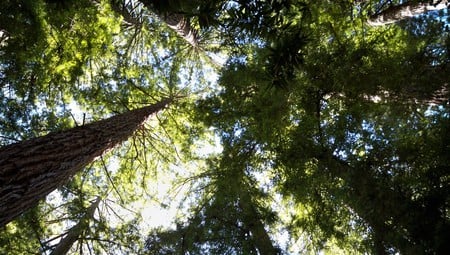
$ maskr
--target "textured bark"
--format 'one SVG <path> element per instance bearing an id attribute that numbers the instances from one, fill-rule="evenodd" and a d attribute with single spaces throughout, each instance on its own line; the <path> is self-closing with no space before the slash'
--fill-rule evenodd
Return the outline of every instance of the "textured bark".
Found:
<path id="1" fill-rule="evenodd" d="M 34 206 L 37 202 L 48 194 L 68 181 L 73 175 L 102 154 L 127 139 L 135 130 L 139 128 L 150 115 L 161 110 L 170 103 L 172 99 L 165 99 L 155 104 L 128 112 L 103 120 L 82 126 L 17 143 L 0 148 L 0 226 L 5 225 L 26 210 Z"/>
<path id="2" fill-rule="evenodd" d="M 381 12 L 371 16 L 368 21 L 368 24 L 372 26 L 380 26 L 395 23 L 402 20 L 425 13 L 429 11 L 434 11 L 449 8 L 449 3 L 447 0 L 443 1 L 431 1 L 417 2 L 407 1 L 403 4 L 391 6 Z"/>
<path id="3" fill-rule="evenodd" d="M 81 218 L 79 222 L 68 231 L 66 236 L 62 239 L 51 253 L 50 255 L 63 255 L 67 254 L 70 249 L 73 245 L 80 237 L 84 230 L 89 226 L 89 222 L 93 219 L 95 212 L 100 202 L 100 197 L 97 198 L 86 211 L 85 215 Z"/>

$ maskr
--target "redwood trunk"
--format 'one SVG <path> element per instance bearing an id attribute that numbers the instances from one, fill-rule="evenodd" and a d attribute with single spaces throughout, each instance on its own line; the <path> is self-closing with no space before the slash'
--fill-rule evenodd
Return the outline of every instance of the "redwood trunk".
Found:
<path id="1" fill-rule="evenodd" d="M 139 0 L 148 10 L 153 12 L 159 19 L 165 23 L 181 37 L 193 47 L 198 49 L 199 44 L 199 40 L 198 31 L 191 26 L 191 22 L 190 18 L 185 15 L 181 12 L 176 12 L 176 9 L 168 11 L 165 11 L 158 9 L 155 4 L 159 1 L 145 0 Z"/>
<path id="2" fill-rule="evenodd" d="M 117 1 L 110 1 L 110 5 L 112 10 L 123 17 L 123 21 L 129 25 L 138 26 L 136 27 L 141 27 L 142 24 L 144 19 L 142 11 L 138 13 L 136 12 L 137 8 L 133 2 Z"/>
<path id="3" fill-rule="evenodd" d="M 51 133 L 45 136 L 32 139 L 0 148 L 0 227 L 5 225 L 26 210 L 34 206 L 41 199 L 51 192 L 65 183 L 75 174 L 97 157 L 125 140 L 137 130 L 150 115 L 163 109 L 170 103 L 172 99 L 165 99 L 155 104 L 128 112 L 103 120 L 61 132 Z"/>
<path id="4" fill-rule="evenodd" d="M 175 13 L 166 13 L 168 14 L 158 15 L 164 22 L 180 36 L 192 46 L 197 49 L 199 42 L 198 34 L 197 30 L 193 29 L 191 26 L 190 19 L 186 18 L 184 15 Z"/>
<path id="5" fill-rule="evenodd" d="M 438 1 L 434 1 L 427 1 L 416 3 L 411 2 L 413 1 L 407 1 L 403 4 L 390 6 L 385 10 L 381 12 L 371 16 L 368 21 L 368 24 L 374 26 L 380 26 L 398 22 L 398 21 L 406 19 L 415 16 L 423 14 L 429 11 L 441 10 L 450 7 L 448 0 Z"/>

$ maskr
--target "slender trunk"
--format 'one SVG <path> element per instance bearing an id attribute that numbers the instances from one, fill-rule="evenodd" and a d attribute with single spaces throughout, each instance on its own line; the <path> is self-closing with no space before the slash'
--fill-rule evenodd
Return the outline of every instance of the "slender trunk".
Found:
<path id="1" fill-rule="evenodd" d="M 219 187 L 220 192 L 227 193 L 233 200 L 233 205 L 235 205 L 235 201 L 237 201 L 237 207 L 241 210 L 240 218 L 246 230 L 250 231 L 252 244 L 261 255 L 274 255 L 282 253 L 274 244 L 265 228 L 261 213 L 258 210 L 256 203 L 252 198 L 254 193 L 251 188 L 251 184 L 246 181 L 246 169 L 248 168 L 248 164 L 255 153 L 256 149 L 256 144 L 247 144 L 242 140 L 236 140 L 232 142 L 229 140 L 223 143 L 224 150 L 222 152 L 221 165 L 223 173 L 222 178 L 229 180 L 229 183 L 236 183 L 239 185 L 239 189 L 229 189 L 229 187 Z"/>
<path id="2" fill-rule="evenodd" d="M 192 47 L 197 48 L 199 47 L 199 39 L 198 32 L 197 30 L 192 28 L 191 26 L 190 19 L 186 17 L 182 14 L 174 13 L 166 13 L 164 14 L 158 14 L 158 17 L 161 19 L 172 29 L 181 37 L 191 45 Z"/>
<path id="3" fill-rule="evenodd" d="M 111 0 L 110 3 L 111 9 L 115 12 L 123 17 L 123 21 L 128 24 L 134 26 L 141 27 L 143 22 L 144 17 L 142 17 L 142 12 L 136 13 L 137 6 L 136 8 L 136 5 L 135 7 L 133 2 L 128 2 L 115 0 Z"/>
<path id="4" fill-rule="evenodd" d="M 65 255 L 79 238 L 83 232 L 89 225 L 89 221 L 93 219 L 96 210 L 100 202 L 100 197 L 97 197 L 96 199 L 86 211 L 85 215 L 79 220 L 79 222 L 68 231 L 66 236 L 62 239 L 51 253 L 50 255 Z"/>
<path id="5" fill-rule="evenodd" d="M 159 19 L 165 23 L 181 37 L 193 47 L 198 49 L 199 45 L 199 40 L 198 31 L 191 27 L 191 23 L 190 18 L 183 14 L 180 10 L 176 10 L 177 7 L 171 7 L 175 10 L 160 10 L 157 6 L 162 5 L 156 0 L 139 0 L 147 9 L 155 14 Z M 168 3 L 166 5 L 170 6 L 172 4 Z"/>
<path id="6" fill-rule="evenodd" d="M 433 106 L 440 105 L 444 105 L 448 103 L 450 99 L 450 92 L 447 83 L 445 85 L 431 93 L 428 91 L 424 91 L 416 90 L 411 86 L 397 92 L 391 93 L 387 91 L 380 90 L 378 95 L 374 95 L 364 94 L 363 97 L 364 100 L 369 101 L 373 103 L 377 103 L 382 102 L 382 103 L 395 102 L 399 104 L 413 104 Z M 340 92 L 339 96 L 344 96 L 344 94 Z M 327 99 L 328 97 L 331 95 L 327 95 Z"/>
<path id="7" fill-rule="evenodd" d="M 45 136 L 32 139 L 0 148 L 0 226 L 3 226 L 34 205 L 52 191 L 66 183 L 74 174 L 105 152 L 124 141 L 137 130 L 150 115 L 163 109 L 170 103 L 172 99 L 165 99 L 155 104 L 128 112 L 103 120 L 61 132 L 51 133 Z"/>
<path id="8" fill-rule="evenodd" d="M 368 19 L 368 24 L 372 26 L 380 26 L 395 23 L 402 20 L 418 15 L 423 14 L 429 11 L 443 10 L 444 9 L 449 8 L 450 4 L 447 0 L 441 1 L 434 0 L 436 1 L 429 1 L 419 2 L 407 1 L 399 5 L 395 5 L 391 6 L 384 10 L 379 13 L 373 15 Z"/>
<path id="9" fill-rule="evenodd" d="M 6 45 L 7 43 L 8 38 L 9 40 L 9 35 L 8 35 L 9 33 L 5 30 L 1 28 L 0 29 L 0 47 L 2 47 Z"/>
<path id="10" fill-rule="evenodd" d="M 261 255 L 275 255 L 280 253 L 278 249 L 273 246 L 273 242 L 264 227 L 263 223 L 258 216 L 259 214 L 255 208 L 253 203 L 251 200 L 251 196 L 245 188 L 243 188 L 240 195 L 239 206 L 243 212 L 242 217 L 245 225 L 250 231 L 252 235 L 252 239 L 254 242 L 256 247 Z"/>
<path id="11" fill-rule="evenodd" d="M 196 50 L 202 51 L 204 56 L 216 67 L 221 68 L 222 66 L 221 61 L 219 57 L 211 53 L 207 54 L 205 50 L 200 48 L 200 42 L 199 31 L 191 26 L 191 22 L 190 18 L 181 11 L 180 12 L 176 12 L 174 7 L 174 11 L 167 11 L 159 10 L 155 5 L 156 0 L 140 0 L 139 2 L 143 4 L 148 10 L 152 12 L 163 22 L 179 36 L 183 39 Z M 127 9 L 128 7 L 120 0 L 111 0 L 111 6 L 114 11 L 122 16 L 125 22 L 141 27 L 143 18 L 141 17 L 137 17 Z"/>

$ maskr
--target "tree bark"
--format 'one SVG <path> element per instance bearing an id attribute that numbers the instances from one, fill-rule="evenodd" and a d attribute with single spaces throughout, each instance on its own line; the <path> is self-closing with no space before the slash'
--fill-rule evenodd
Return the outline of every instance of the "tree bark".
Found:
<path id="1" fill-rule="evenodd" d="M 141 27 L 144 19 L 142 12 L 138 13 L 136 13 L 137 6 L 136 8 L 135 4 L 137 3 L 123 1 L 111 0 L 110 3 L 111 9 L 115 12 L 123 17 L 123 21 L 128 24 L 134 26 Z"/>
<path id="2" fill-rule="evenodd" d="M 161 14 L 157 16 L 160 18 L 172 29 L 181 37 L 191 45 L 192 47 L 197 48 L 199 47 L 199 42 L 198 31 L 192 28 L 191 26 L 190 19 L 189 19 L 182 14 L 174 13 L 164 13 L 166 14 Z"/>
<path id="3" fill-rule="evenodd" d="M 155 14 L 159 19 L 165 23 L 181 37 L 193 47 L 198 49 L 199 45 L 199 40 L 198 31 L 191 26 L 190 18 L 185 15 L 179 10 L 161 10 L 156 7 L 162 4 L 158 2 L 164 2 L 166 1 L 148 0 L 139 0 L 147 9 Z M 163 5 L 171 7 L 170 2 Z"/>
<path id="4" fill-rule="evenodd" d="M 137 130 L 150 115 L 163 109 L 170 103 L 172 99 L 165 99 L 155 104 L 131 111 L 103 120 L 82 126 L 17 143 L 0 148 L 0 227 L 6 224 L 34 205 L 52 191 L 66 183 L 74 174 L 105 152 L 124 141 Z"/>
<path id="5" fill-rule="evenodd" d="M 368 24 L 372 26 L 381 26 L 398 22 L 405 19 L 418 15 L 423 14 L 429 11 L 434 11 L 449 8 L 450 4 L 447 0 L 441 1 L 434 0 L 431 4 L 430 1 L 420 2 L 407 1 L 399 5 L 390 6 L 385 10 L 371 16 L 368 21 Z"/>
<path id="6" fill-rule="evenodd" d="M 96 210 L 100 202 L 100 197 L 97 197 L 96 199 L 86 211 L 85 215 L 81 218 L 79 222 L 68 231 L 66 237 L 64 237 L 50 254 L 51 255 L 63 255 L 67 254 L 70 249 L 73 245 L 80 237 L 82 233 L 89 225 L 89 221 L 93 219 Z"/>

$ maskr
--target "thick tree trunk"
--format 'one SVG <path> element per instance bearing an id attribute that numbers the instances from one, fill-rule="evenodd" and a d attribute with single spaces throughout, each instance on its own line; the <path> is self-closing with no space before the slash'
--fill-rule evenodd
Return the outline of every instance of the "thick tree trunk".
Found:
<path id="1" fill-rule="evenodd" d="M 441 1 L 434 0 L 434 1 L 415 2 L 411 1 L 407 1 L 399 5 L 394 5 L 389 7 L 383 11 L 379 13 L 373 15 L 368 19 L 368 24 L 372 26 L 380 26 L 395 23 L 399 21 L 431 11 L 440 10 L 444 9 L 449 8 L 450 4 L 447 0 Z"/>
<path id="2" fill-rule="evenodd" d="M 45 136 L 32 139 L 0 148 L 0 226 L 5 225 L 26 210 L 30 208 L 52 191 L 66 183 L 73 175 L 102 154 L 125 140 L 137 130 L 150 115 L 163 109 L 170 103 L 172 99 L 165 99 L 155 104 L 128 112 L 100 121 L 68 130 L 49 134 Z"/>
<path id="3" fill-rule="evenodd" d="M 79 222 L 68 231 L 66 236 L 62 239 L 51 253 L 50 255 L 63 255 L 67 254 L 70 249 L 73 245 L 80 237 L 83 232 L 89 225 L 89 221 L 93 219 L 96 210 L 100 202 L 100 197 L 97 197 L 96 199 L 86 211 L 85 215 L 81 218 Z"/>

